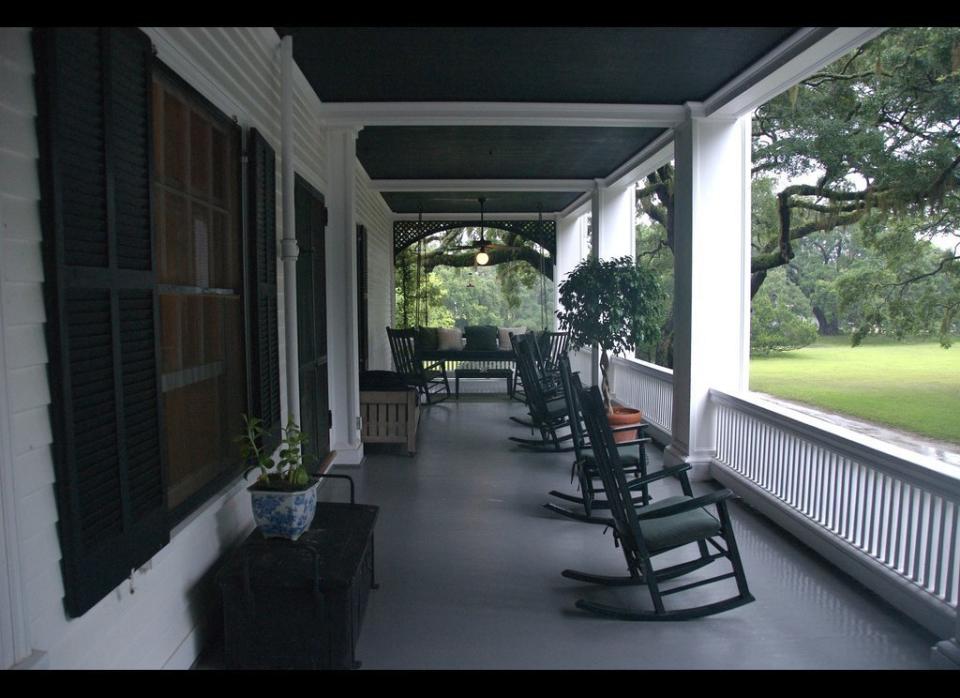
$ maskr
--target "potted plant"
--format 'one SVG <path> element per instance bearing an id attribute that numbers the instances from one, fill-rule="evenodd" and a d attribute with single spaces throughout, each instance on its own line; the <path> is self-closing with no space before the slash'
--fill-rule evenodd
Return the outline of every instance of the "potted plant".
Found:
<path id="1" fill-rule="evenodd" d="M 616 412 L 628 409 L 611 406 L 608 377 L 609 353 L 619 354 L 638 345 L 648 343 L 659 337 L 662 320 L 662 302 L 664 295 L 657 278 L 649 271 L 637 265 L 631 257 L 624 256 L 609 260 L 585 259 L 576 266 L 559 286 L 559 298 L 562 309 L 556 312 L 561 328 L 569 332 L 569 347 L 575 349 L 598 345 L 601 351 L 600 366 L 602 376 L 601 389 L 605 406 L 612 425 L 619 423 L 632 424 L 642 421 L 642 412 L 636 410 L 623 421 L 618 419 Z"/>
<path id="2" fill-rule="evenodd" d="M 251 464 L 245 475 L 258 468 L 261 472 L 256 482 L 249 489 L 255 521 L 265 537 L 280 537 L 297 540 L 309 526 L 313 519 L 316 505 L 316 489 L 319 479 L 311 477 L 306 469 L 303 456 L 303 445 L 307 439 L 291 418 L 283 432 L 277 462 L 261 448 L 266 431 L 260 419 L 244 417 L 244 433 L 238 438 L 244 462 Z"/>

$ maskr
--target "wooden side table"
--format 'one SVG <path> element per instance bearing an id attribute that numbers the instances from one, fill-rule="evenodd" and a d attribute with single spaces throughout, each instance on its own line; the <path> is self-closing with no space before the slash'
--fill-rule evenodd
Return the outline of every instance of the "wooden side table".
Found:
<path id="1" fill-rule="evenodd" d="M 232 555 L 218 574 L 218 582 L 223 596 L 225 663 L 227 669 L 280 668 L 321 669 L 346 669 L 360 667 L 354 653 L 370 589 L 377 588 L 374 571 L 374 529 L 379 507 L 367 505 L 318 502 L 315 517 L 309 530 L 296 541 L 264 537 L 257 528 Z"/>

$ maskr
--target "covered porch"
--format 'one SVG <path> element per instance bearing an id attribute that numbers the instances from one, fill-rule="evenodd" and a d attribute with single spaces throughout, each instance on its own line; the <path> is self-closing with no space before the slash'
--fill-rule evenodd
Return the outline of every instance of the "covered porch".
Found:
<path id="1" fill-rule="evenodd" d="M 930 649 L 936 638 L 738 499 L 730 509 L 754 602 L 729 612 L 692 622 L 634 623 L 599 618 L 573 607 L 578 598 L 627 601 L 649 608 L 649 597 L 643 588 L 605 589 L 563 578 L 559 573 L 566 568 L 616 575 L 626 570 L 621 552 L 603 527 L 568 520 L 541 508 L 550 489 L 575 492 L 569 481 L 572 454 L 532 454 L 513 447 L 507 436 L 524 436 L 524 429 L 507 418 L 524 413 L 522 405 L 501 395 L 465 396 L 459 402 L 449 401 L 424 410 L 418 454 L 412 459 L 399 446 L 369 447 L 364 469 L 337 468 L 357 479 L 359 501 L 380 506 L 376 537 L 378 590 L 371 592 L 356 654 L 365 669 L 927 669 Z M 221 649 L 214 644 L 200 660 L 199 668 L 219 667 Z M 703 591 L 704 598 L 730 593 L 732 581 Z M 657 484 L 652 494 L 661 497 L 680 488 L 674 482 Z M 330 485 L 325 496 L 341 502 L 346 494 L 339 483 Z M 661 450 L 650 447 L 651 469 L 660 468 Z M 710 490 L 715 484 L 695 483 L 695 492 Z M 693 576 L 717 574 L 707 569 Z"/>
<path id="2" fill-rule="evenodd" d="M 237 188 L 236 253 L 256 227 L 258 260 L 271 279 L 245 307 L 265 324 L 257 336 L 248 326 L 242 375 L 263 402 L 277 424 L 313 418 L 317 437 L 338 454 L 334 472 L 349 474 L 359 483 L 359 501 L 380 506 L 376 565 L 381 588 L 372 594 L 356 655 L 370 668 L 927 668 L 936 641 L 956 636 L 960 567 L 960 477 L 944 467 L 756 400 L 746 392 L 750 309 L 750 114 L 754 108 L 882 31 L 874 28 L 624 29 L 612 54 L 607 30 L 482 29 L 403 28 L 143 28 L 146 86 L 155 60 L 181 90 L 249 146 L 258 132 L 277 176 L 255 192 L 245 191 L 252 178 L 238 152 L 231 162 Z M 398 227 L 416 220 L 470 220 L 478 195 L 500 200 L 488 211 L 503 220 L 532 221 L 541 213 L 555 231 L 552 278 L 558 282 L 584 257 L 634 255 L 634 181 L 673 159 L 676 170 L 675 354 L 673 371 L 629 359 L 614 360 L 613 389 L 619 402 L 643 409 L 660 444 L 654 463 L 691 464 L 701 491 L 724 484 L 742 498 L 731 506 L 754 604 L 695 622 L 635 624 L 590 617 L 572 606 L 579 597 L 644 592 L 590 589 L 559 576 L 564 567 L 622 574 L 624 558 L 601 528 L 563 519 L 541 509 L 550 489 L 572 489 L 569 454 L 530 454 L 511 449 L 508 435 L 525 433 L 507 417 L 523 413 L 522 404 L 502 399 L 450 401 L 423 409 L 417 457 L 362 443 L 358 368 L 391 369 L 384 325 L 395 326 L 393 262 Z M 1 145 L 4 265 L 0 266 L 0 519 L 0 586 L 12 603 L 0 605 L 0 666 L 148 668 L 189 668 L 220 621 L 214 578 L 218 563 L 254 529 L 240 464 L 169 522 L 163 475 L 177 464 L 177 454 L 155 458 L 160 539 L 150 555 L 110 562 L 118 570 L 79 613 L 64 612 L 63 530 L 71 530 L 62 505 L 75 490 L 62 468 L 75 451 L 65 447 L 58 415 L 71 407 L 47 372 L 62 357 L 45 333 L 44 293 L 54 278 L 43 265 L 41 245 L 61 234 L 40 225 L 40 172 L 52 159 L 33 129 L 36 115 L 62 115 L 35 96 L 31 30 L 5 30 L 0 35 L 7 89 L 0 100 L 11 137 Z M 217 369 L 210 363 L 164 373 L 169 390 Z M 314 216 L 295 205 L 298 176 L 320 194 Z M 571 356 L 585 383 L 598 382 L 597 352 Z M 256 338 L 264 343 L 262 380 L 253 381 Z M 299 287 L 305 262 L 311 265 L 317 297 Z M 234 281 L 238 289 L 260 289 L 249 268 Z M 302 239 L 296 225 L 307 218 L 319 229 Z M 322 497 L 343 501 L 336 484 L 322 487 Z M 166 337 L 195 337 L 185 322 Z M 121 428 L 109 426 L 107 435 L 123 447 Z M 151 152 L 150 129 L 142 128 L 143 151 Z M 149 329 L 159 357 L 162 331 Z M 199 664 L 217 666 L 215 649 Z M 123 329 L 113 312 L 115 345 Z M 144 187 L 159 186 L 147 171 Z"/>

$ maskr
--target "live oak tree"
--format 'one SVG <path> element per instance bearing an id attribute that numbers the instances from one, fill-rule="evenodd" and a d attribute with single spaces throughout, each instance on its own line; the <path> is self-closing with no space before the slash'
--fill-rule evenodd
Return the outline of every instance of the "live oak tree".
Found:
<path id="1" fill-rule="evenodd" d="M 861 307 L 854 342 L 865 333 L 889 327 L 899 334 L 917 327 L 916 318 L 930 319 L 934 308 L 938 314 L 941 340 L 947 346 L 960 302 L 958 275 L 960 231 L 960 28 L 895 28 L 862 46 L 757 109 L 753 122 L 753 176 L 776 177 L 785 182 L 774 192 L 774 209 L 759 210 L 754 200 L 754 236 L 751 263 L 751 297 L 755 295 L 771 270 L 792 263 L 802 239 L 853 226 L 874 231 L 872 251 L 887 260 L 872 271 L 863 268 L 838 298 L 852 310 L 851 300 L 867 296 L 876 302 Z M 667 164 L 647 177 L 637 191 L 637 209 L 657 224 L 662 234 L 656 243 L 672 251 L 674 242 L 673 202 L 674 168 Z M 934 238 L 953 240 L 952 246 L 937 252 L 928 242 Z M 922 305 L 921 312 L 907 308 L 911 300 Z"/>

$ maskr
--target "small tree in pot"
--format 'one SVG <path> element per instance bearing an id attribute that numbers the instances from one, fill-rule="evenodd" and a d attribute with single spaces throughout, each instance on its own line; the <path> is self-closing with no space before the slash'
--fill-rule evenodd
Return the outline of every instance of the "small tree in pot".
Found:
<path id="1" fill-rule="evenodd" d="M 562 329 L 569 331 L 571 349 L 578 349 L 598 344 L 601 351 L 600 365 L 602 376 L 601 390 L 608 413 L 612 413 L 608 380 L 609 352 L 619 354 L 638 345 L 653 342 L 659 337 L 662 320 L 663 290 L 653 273 L 639 266 L 628 256 L 607 260 L 585 259 L 573 269 L 559 287 L 561 309 L 556 314 Z"/>

